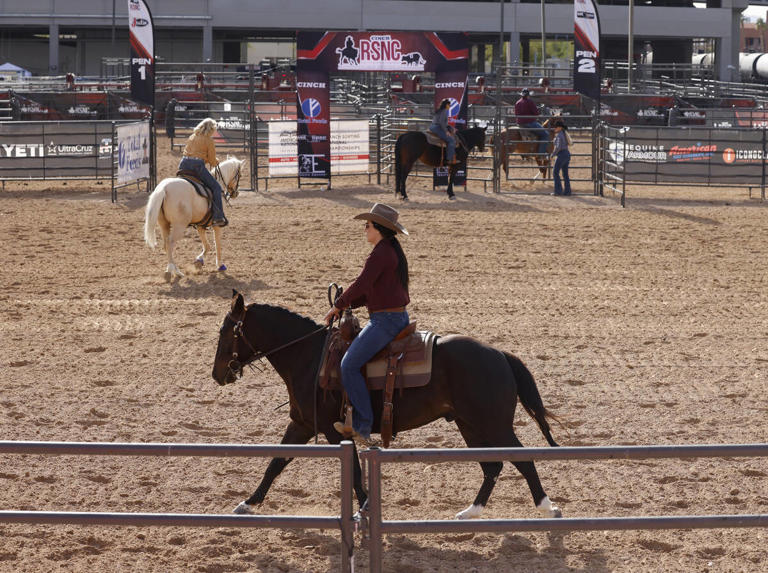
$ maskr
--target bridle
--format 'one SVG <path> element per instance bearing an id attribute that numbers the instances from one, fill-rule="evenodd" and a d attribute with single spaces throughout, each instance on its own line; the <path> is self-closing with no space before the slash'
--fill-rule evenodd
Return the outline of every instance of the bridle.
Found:
<path id="1" fill-rule="evenodd" d="M 228 370 L 237 377 L 242 377 L 244 367 L 248 366 L 253 369 L 252 363 L 293 345 L 306 339 L 322 331 L 327 330 L 331 326 L 323 326 L 289 342 L 267 351 L 257 351 L 244 335 L 244 324 L 247 313 L 247 308 L 240 317 L 234 317 L 230 311 L 227 315 L 227 318 L 234 322 L 233 331 L 233 337 L 234 335 L 232 358 L 228 363 Z M 253 354 L 247 361 L 243 362 L 239 361 L 238 345 L 241 338 L 244 341 L 248 348 Z"/>
<path id="2" fill-rule="evenodd" d="M 239 193 L 238 189 L 241 176 L 241 171 L 242 163 L 239 163 L 235 174 L 229 182 L 225 181 L 219 165 L 216 166 L 214 172 L 216 177 L 226 184 L 226 199 L 236 198 Z"/>

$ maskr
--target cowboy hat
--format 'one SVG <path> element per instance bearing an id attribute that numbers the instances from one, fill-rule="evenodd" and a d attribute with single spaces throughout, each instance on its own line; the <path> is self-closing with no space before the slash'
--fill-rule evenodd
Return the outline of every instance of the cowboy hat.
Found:
<path id="1" fill-rule="evenodd" d="M 399 213 L 393 208 L 385 204 L 375 203 L 369 212 L 356 215 L 353 219 L 360 219 L 372 221 L 392 230 L 407 235 L 410 233 L 397 221 Z"/>

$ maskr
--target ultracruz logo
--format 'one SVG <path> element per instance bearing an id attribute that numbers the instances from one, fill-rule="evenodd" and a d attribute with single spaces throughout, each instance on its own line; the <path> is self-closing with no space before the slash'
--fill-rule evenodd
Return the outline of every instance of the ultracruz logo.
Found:
<path id="1" fill-rule="evenodd" d="M 307 98 L 302 102 L 301 107 L 303 114 L 308 118 L 314 118 L 318 116 L 321 112 L 322 108 L 320 104 L 316 99 L 312 98 Z"/>

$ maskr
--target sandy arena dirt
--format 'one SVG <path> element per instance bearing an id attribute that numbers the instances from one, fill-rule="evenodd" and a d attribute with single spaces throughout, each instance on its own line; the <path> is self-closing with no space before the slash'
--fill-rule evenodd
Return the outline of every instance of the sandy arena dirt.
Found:
<path id="1" fill-rule="evenodd" d="M 221 388 L 210 377 L 218 333 L 234 286 L 248 299 L 281 305 L 320 321 L 325 312 L 327 284 L 352 282 L 369 250 L 359 222 L 350 218 L 379 201 L 396 205 L 411 236 L 403 241 L 412 268 L 411 315 L 425 330 L 468 334 L 518 355 L 533 372 L 546 405 L 567 422 L 553 432 L 562 445 L 768 443 L 766 380 L 768 373 L 768 259 L 765 255 L 768 206 L 743 190 L 691 188 L 631 190 L 624 210 L 615 197 L 593 197 L 590 183 L 574 184 L 577 197 L 550 197 L 550 184 L 523 184 L 524 194 L 491 194 L 475 181 L 452 203 L 422 180 L 411 185 L 409 204 L 394 202 L 390 186 L 367 185 L 367 177 L 335 179 L 333 191 L 295 187 L 295 179 L 270 183 L 269 192 L 245 192 L 226 210 L 232 224 L 224 231 L 226 273 L 215 273 L 212 261 L 200 272 L 191 265 L 201 246 L 191 229 L 175 253 L 186 277 L 166 283 L 164 254 L 143 244 L 144 191 L 125 189 L 111 205 L 107 183 L 8 183 L 0 195 L 0 238 L 4 247 L 0 305 L 0 440 L 278 443 L 287 424 L 286 389 L 271 367 Z M 766 568 L 766 530 L 740 529 L 386 536 L 383 570 L 404 573 L 455 571 L 467 572 L 758 571 Z M 338 531 L 157 527 L 37 526 L 0 524 L 0 572 L 100 571 L 217 572 L 337 571 L 340 564 Z M 267 459 L 40 456 L 2 455 L 0 459 L 0 510 L 203 513 L 228 513 L 257 487 Z M 757 458 L 538 462 L 544 488 L 568 517 L 742 514 L 768 514 L 768 461 Z M 477 464 L 385 465 L 383 512 L 386 519 L 449 519 L 472 502 L 483 477 Z M 331 515 L 339 513 L 338 462 L 302 459 L 294 461 L 277 480 L 260 511 L 265 515 Z M 505 465 L 484 518 L 538 518 L 526 484 L 512 466 Z M 397 437 L 395 447 L 463 447 L 456 426 L 441 421 Z M 546 446 L 536 426 L 519 407 L 515 426 L 524 445 Z M 179 157 L 160 139 L 160 175 L 170 176 Z M 357 571 L 368 571 L 368 545 L 357 536 Z"/>

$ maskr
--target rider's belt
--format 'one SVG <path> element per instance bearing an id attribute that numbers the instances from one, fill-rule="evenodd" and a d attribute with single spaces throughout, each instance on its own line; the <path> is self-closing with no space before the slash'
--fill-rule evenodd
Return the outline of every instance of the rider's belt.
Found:
<path id="1" fill-rule="evenodd" d="M 381 312 L 396 313 L 405 312 L 406 308 L 405 306 L 401 306 L 399 307 L 395 307 L 383 309 L 381 309 L 374 311 L 372 311 L 368 314 L 372 314 Z"/>
<path id="2" fill-rule="evenodd" d="M 201 160 L 205 161 L 205 159 L 201 157 L 199 157 L 192 155 L 183 155 L 183 158 Z"/>

